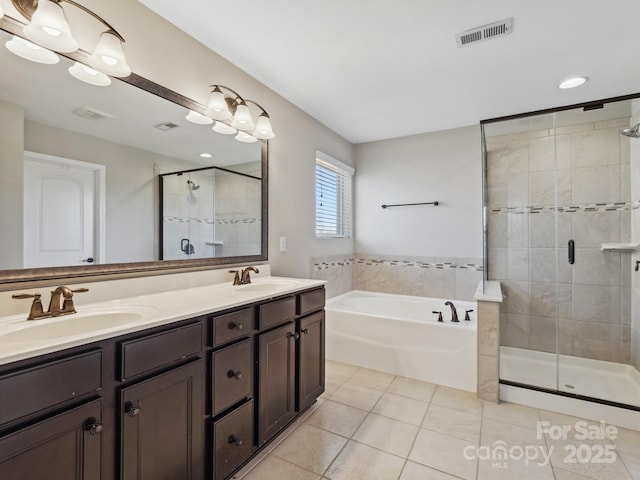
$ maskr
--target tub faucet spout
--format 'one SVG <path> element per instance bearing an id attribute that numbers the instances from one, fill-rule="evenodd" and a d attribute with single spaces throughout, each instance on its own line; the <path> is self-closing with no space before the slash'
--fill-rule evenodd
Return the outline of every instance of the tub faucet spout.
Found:
<path id="1" fill-rule="evenodd" d="M 456 308 L 454 304 L 450 301 L 446 301 L 445 305 L 450 307 L 452 316 L 451 322 L 459 323 L 459 321 Z"/>

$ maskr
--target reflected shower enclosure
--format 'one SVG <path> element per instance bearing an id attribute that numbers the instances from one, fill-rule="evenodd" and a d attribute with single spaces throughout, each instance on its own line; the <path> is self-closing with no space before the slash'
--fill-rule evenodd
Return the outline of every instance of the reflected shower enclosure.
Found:
<path id="1" fill-rule="evenodd" d="M 259 255 L 261 251 L 261 179 L 258 172 L 233 171 L 215 166 L 159 174 L 160 224 L 159 260 L 191 259 L 235 256 Z"/>
<path id="2" fill-rule="evenodd" d="M 632 409 L 640 408 L 640 273 L 634 270 L 640 242 L 640 144 L 637 125 L 640 120 L 640 99 L 625 99 L 601 104 L 483 122 L 485 253 L 486 279 L 500 281 L 505 296 L 500 313 L 500 382 L 505 384 L 582 398 Z"/>

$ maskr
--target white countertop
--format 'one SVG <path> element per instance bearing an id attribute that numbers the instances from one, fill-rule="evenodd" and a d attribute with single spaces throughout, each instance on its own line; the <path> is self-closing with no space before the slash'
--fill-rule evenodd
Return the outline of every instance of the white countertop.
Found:
<path id="1" fill-rule="evenodd" d="M 60 317 L 26 321 L 29 305 L 25 304 L 25 314 L 0 317 L 0 365 L 109 338 L 251 303 L 323 285 L 326 281 L 293 278 L 264 276 L 255 278 L 250 285 L 234 286 L 228 283 L 202 286 L 116 299 L 88 304 L 83 304 L 80 294 L 74 297 L 77 313 Z M 47 299 L 42 299 L 46 309 Z"/>

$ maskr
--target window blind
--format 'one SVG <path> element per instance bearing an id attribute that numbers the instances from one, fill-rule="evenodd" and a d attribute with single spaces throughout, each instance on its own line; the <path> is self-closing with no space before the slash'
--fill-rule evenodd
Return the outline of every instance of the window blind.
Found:
<path id="1" fill-rule="evenodd" d="M 321 159 L 316 159 L 316 237 L 351 237 L 352 200 L 352 181 L 353 169 L 346 170 Z"/>

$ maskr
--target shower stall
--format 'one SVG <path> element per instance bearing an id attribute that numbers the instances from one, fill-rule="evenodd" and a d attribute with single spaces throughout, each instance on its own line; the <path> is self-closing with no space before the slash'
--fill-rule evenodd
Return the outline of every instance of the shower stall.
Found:
<path id="1" fill-rule="evenodd" d="M 221 256 L 235 256 L 258 255 L 261 250 L 261 207 L 262 185 L 260 172 L 250 169 L 259 169 L 260 165 L 247 164 L 234 166 L 238 171 L 214 166 L 159 174 L 160 224 L 159 247 L 159 259 L 164 260 L 211 258 Z"/>
<path id="2" fill-rule="evenodd" d="M 483 122 L 485 280 L 500 280 L 505 298 L 500 311 L 500 383 L 590 400 L 640 411 L 640 280 L 638 248 L 640 240 L 640 139 L 633 138 L 640 120 L 640 100 L 627 98 L 613 101 Z"/>

